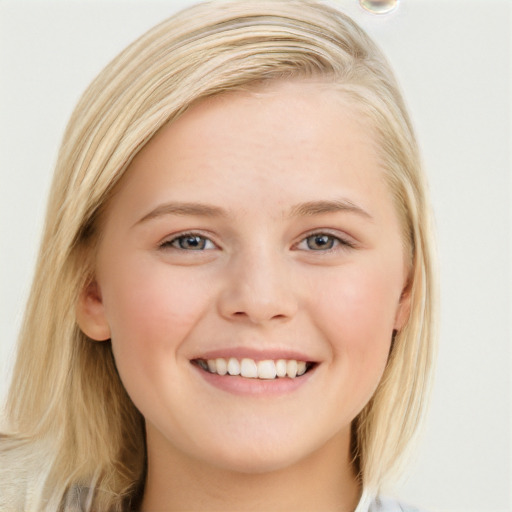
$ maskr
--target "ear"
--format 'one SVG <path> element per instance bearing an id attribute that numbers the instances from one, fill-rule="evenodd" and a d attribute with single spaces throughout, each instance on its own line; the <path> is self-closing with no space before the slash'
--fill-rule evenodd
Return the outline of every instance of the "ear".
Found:
<path id="1" fill-rule="evenodd" d="M 77 322 L 82 332 L 92 339 L 98 341 L 103 341 L 108 340 L 111 336 L 110 330 L 105 313 L 104 306 L 102 301 L 101 292 L 96 281 L 93 281 L 86 285 L 80 294 L 78 300 L 76 307 L 76 314 Z"/>
<path id="2" fill-rule="evenodd" d="M 411 288 L 408 282 L 402 292 L 395 317 L 394 330 L 399 331 L 405 326 L 409 318 L 410 313 L 411 309 Z"/>

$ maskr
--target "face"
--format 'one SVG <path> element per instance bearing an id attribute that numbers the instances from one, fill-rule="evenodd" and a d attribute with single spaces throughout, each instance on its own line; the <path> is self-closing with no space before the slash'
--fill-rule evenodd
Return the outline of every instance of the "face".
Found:
<path id="1" fill-rule="evenodd" d="M 83 292 L 78 313 L 80 326 L 93 340 L 111 338 L 116 363 L 126 390 L 146 420 L 148 449 L 154 448 L 215 466 L 246 472 L 265 471 L 289 466 L 340 440 L 348 447 L 351 422 L 374 394 L 386 364 L 393 330 L 400 328 L 409 311 L 404 293 L 408 273 L 401 237 L 401 227 L 381 169 L 371 131 L 355 107 L 329 87 L 305 82 L 277 83 L 261 91 L 231 93 L 198 102 L 173 124 L 163 128 L 134 159 L 107 209 L 97 256 L 95 281 Z"/>

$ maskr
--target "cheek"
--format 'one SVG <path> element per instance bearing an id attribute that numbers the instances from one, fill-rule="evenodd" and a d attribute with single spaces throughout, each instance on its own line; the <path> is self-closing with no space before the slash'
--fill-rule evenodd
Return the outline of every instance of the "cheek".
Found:
<path id="1" fill-rule="evenodd" d="M 168 406 L 164 389 L 180 389 L 180 348 L 205 312 L 210 299 L 203 283 L 168 266 L 141 262 L 116 269 L 107 282 L 107 286 L 102 290 L 104 305 L 111 331 L 112 348 L 118 371 L 123 384 L 131 399 L 144 416 L 150 416 L 159 410 L 165 410 Z"/>
<path id="2" fill-rule="evenodd" d="M 329 343 L 334 363 L 342 366 L 342 373 L 350 377 L 350 387 L 367 387 L 372 392 L 378 383 L 387 362 L 398 301 L 400 286 L 388 273 L 363 267 L 343 270 L 336 278 L 331 280 L 327 292 L 316 294 L 319 299 L 315 303 L 317 325 Z"/>
<path id="3" fill-rule="evenodd" d="M 111 280 L 103 295 L 104 304 L 112 335 L 112 342 L 118 357 L 130 357 L 137 365 L 146 360 L 157 359 L 166 353 L 174 353 L 203 314 L 209 299 L 205 285 L 198 279 L 194 279 L 168 266 L 151 262 L 147 265 L 141 264 L 131 265 L 129 271 L 119 272 L 124 277 Z M 179 285 L 185 281 L 187 286 Z"/>
<path id="4" fill-rule="evenodd" d="M 360 345 L 372 344 L 382 337 L 387 338 L 392 332 L 400 294 L 400 287 L 394 279 L 388 277 L 386 273 L 364 268 L 345 269 L 339 276 L 329 281 L 328 293 L 316 294 L 322 298 L 317 303 L 317 309 L 320 315 L 325 315 L 324 324 L 332 326 L 333 330 L 345 334 L 346 342 L 351 344 Z"/>
<path id="5" fill-rule="evenodd" d="M 331 352 L 332 387 L 340 415 L 350 421 L 358 415 L 372 397 L 381 379 L 387 363 L 391 344 L 395 313 L 396 289 L 385 274 L 361 268 L 345 272 L 329 288 L 329 293 L 321 295 L 321 300 L 317 301 L 316 306 L 323 334 L 329 344 Z"/>

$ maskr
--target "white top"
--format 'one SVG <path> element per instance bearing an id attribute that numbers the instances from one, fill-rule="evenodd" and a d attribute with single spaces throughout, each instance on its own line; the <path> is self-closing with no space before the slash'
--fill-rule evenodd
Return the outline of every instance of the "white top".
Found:
<path id="1" fill-rule="evenodd" d="M 356 512 L 425 512 L 417 508 L 400 502 L 394 499 L 380 496 L 375 496 L 367 491 L 363 491 L 360 501 L 355 511 Z"/>

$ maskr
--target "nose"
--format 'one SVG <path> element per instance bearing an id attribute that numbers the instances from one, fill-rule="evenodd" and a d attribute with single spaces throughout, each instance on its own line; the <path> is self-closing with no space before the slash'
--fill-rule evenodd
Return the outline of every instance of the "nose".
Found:
<path id="1" fill-rule="evenodd" d="M 275 253 L 262 255 L 260 250 L 258 254 L 242 255 L 230 261 L 226 274 L 226 279 L 218 301 L 219 311 L 222 316 L 230 320 L 243 321 L 258 324 L 279 321 L 286 321 L 294 316 L 298 308 L 298 298 L 293 281 L 290 268 L 285 257 Z"/>

